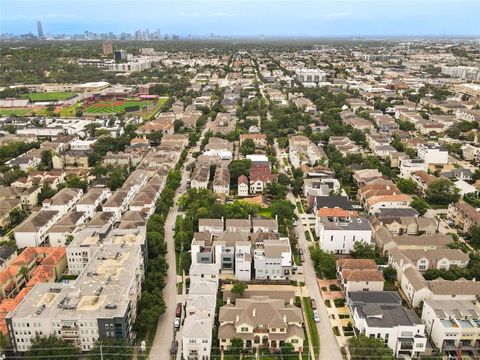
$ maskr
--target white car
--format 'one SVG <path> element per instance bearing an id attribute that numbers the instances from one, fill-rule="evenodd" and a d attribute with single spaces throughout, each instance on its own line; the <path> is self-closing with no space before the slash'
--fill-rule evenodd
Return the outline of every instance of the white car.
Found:
<path id="1" fill-rule="evenodd" d="M 315 309 L 313 312 L 314 320 L 317 324 L 318 323 L 320 322 L 320 318 L 318 313 Z"/>
<path id="2" fill-rule="evenodd" d="M 174 321 L 174 328 L 177 329 L 180 327 L 180 318 L 178 317 L 176 317 Z"/>

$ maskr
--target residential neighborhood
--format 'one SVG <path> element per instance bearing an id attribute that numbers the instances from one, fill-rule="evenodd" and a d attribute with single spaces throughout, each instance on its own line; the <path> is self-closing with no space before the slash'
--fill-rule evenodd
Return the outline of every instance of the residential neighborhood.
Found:
<path id="1" fill-rule="evenodd" d="M 117 351 L 132 359 L 367 359 L 476 359 L 480 354 L 480 88 L 478 43 L 467 40 L 406 40 L 297 43 L 293 45 L 242 43 L 223 47 L 214 41 L 207 46 L 171 47 L 165 39 L 147 48 L 141 41 L 120 49 L 121 42 L 99 41 L 96 52 L 83 49 L 71 64 L 105 75 L 93 81 L 4 84 L 0 91 L 1 218 L 0 271 L 0 345 L 5 358 L 35 358 L 50 345 L 64 348 L 79 358 L 107 358 Z"/>

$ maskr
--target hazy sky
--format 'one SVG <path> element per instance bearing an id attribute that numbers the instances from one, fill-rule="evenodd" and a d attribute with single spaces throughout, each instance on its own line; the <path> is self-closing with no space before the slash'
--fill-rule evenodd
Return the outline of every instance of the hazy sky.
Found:
<path id="1" fill-rule="evenodd" d="M 80 33 L 86 30 L 97 32 L 132 32 L 138 29 L 161 29 L 162 33 L 190 34 L 199 35 L 213 33 L 221 35 L 263 35 L 293 36 L 408 35 L 480 35 L 480 0 L 275 0 L 67 0 L 0 0 L 0 32 L 19 33 L 36 32 L 36 20 L 42 20 L 44 33 Z"/>

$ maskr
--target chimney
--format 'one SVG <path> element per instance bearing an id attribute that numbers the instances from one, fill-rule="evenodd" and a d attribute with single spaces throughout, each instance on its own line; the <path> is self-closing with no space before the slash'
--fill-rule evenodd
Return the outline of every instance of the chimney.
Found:
<path id="1" fill-rule="evenodd" d="M 239 320 L 239 316 L 237 313 L 236 318 L 236 319 L 237 324 Z"/>
<path id="2" fill-rule="evenodd" d="M 252 315 L 253 318 L 255 318 L 256 314 L 256 310 L 257 309 L 253 308 Z"/>
<path id="3" fill-rule="evenodd" d="M 287 318 L 285 314 L 283 316 L 283 320 L 286 324 L 287 321 Z"/>
<path id="4" fill-rule="evenodd" d="M 290 305 L 294 305 L 294 299 L 292 298 L 290 298 L 289 303 Z"/>
<path id="5" fill-rule="evenodd" d="M 227 297 L 227 299 L 226 303 L 229 304 L 231 303 L 231 301 L 230 297 Z"/>

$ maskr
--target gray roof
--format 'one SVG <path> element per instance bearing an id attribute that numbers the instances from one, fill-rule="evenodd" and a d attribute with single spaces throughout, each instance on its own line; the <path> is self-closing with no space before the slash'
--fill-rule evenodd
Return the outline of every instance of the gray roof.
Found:
<path id="1" fill-rule="evenodd" d="M 53 210 L 40 210 L 39 212 L 31 214 L 31 215 L 13 230 L 16 232 L 36 232 L 43 227 L 57 215 L 59 211 Z"/>
<path id="2" fill-rule="evenodd" d="M 376 291 L 370 292 L 361 291 L 357 292 L 349 292 L 348 294 L 349 302 L 354 306 L 365 304 L 380 304 L 397 305 L 401 305 L 402 300 L 397 292 L 393 291 Z"/>
<path id="3" fill-rule="evenodd" d="M 1 245 L 0 248 L 0 265 L 6 260 L 13 254 L 16 252 L 16 249 L 7 245 Z"/>
<path id="4" fill-rule="evenodd" d="M 360 305 L 356 307 L 357 312 L 360 318 L 365 318 L 367 324 L 371 327 L 389 328 L 399 326 L 412 326 L 416 324 L 421 324 L 421 321 L 413 310 L 406 309 L 400 305 L 372 304 L 367 304 L 363 305 Z"/>

